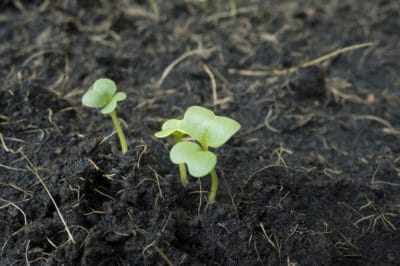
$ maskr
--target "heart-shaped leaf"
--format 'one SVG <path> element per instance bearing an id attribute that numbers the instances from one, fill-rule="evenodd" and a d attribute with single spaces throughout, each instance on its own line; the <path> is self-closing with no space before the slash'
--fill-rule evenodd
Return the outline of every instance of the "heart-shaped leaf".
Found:
<path id="1" fill-rule="evenodd" d="M 113 111 L 116 108 L 118 100 L 119 101 L 125 100 L 127 96 L 124 92 L 116 92 L 117 90 L 115 82 L 109 79 L 105 78 L 101 78 L 96 80 L 92 87 L 83 95 L 82 99 L 82 103 L 86 106 L 93 108 L 102 108 L 101 111 L 103 114 L 107 114 Z"/>
<path id="2" fill-rule="evenodd" d="M 202 177 L 206 175 L 212 171 L 216 165 L 217 159 L 215 154 L 209 151 L 203 151 L 199 145 L 195 143 L 187 141 L 183 141 L 178 143 L 171 149 L 170 153 L 170 157 L 171 161 L 177 164 L 186 163 L 190 174 L 195 177 Z"/>
<path id="3" fill-rule="evenodd" d="M 232 119 L 225 117 L 216 115 L 211 111 L 205 108 L 198 106 L 191 106 L 185 113 L 182 124 L 187 134 L 194 138 L 207 147 L 217 148 L 221 146 L 233 136 L 240 128 L 240 124 L 236 121 Z"/>
<path id="4" fill-rule="evenodd" d="M 91 88 L 83 95 L 82 100 L 83 105 L 84 105 L 91 108 L 100 108 L 106 105 L 108 102 L 107 100 L 102 93 L 98 91 Z"/>
<path id="5" fill-rule="evenodd" d="M 210 123 L 208 128 L 203 138 L 206 142 L 206 145 L 210 147 L 217 148 L 221 146 L 229 140 L 241 127 L 239 123 L 232 119 L 226 117 L 216 116 L 215 115 L 215 119 Z"/>
<path id="6" fill-rule="evenodd" d="M 171 119 L 166 121 L 165 121 L 162 126 L 162 130 L 158 132 L 154 133 L 157 138 L 163 138 L 167 137 L 171 135 L 182 135 L 186 133 L 182 127 L 182 120 L 175 119 Z"/>
<path id="7" fill-rule="evenodd" d="M 106 114 L 110 113 L 111 112 L 116 108 L 118 100 L 119 101 L 121 101 L 126 99 L 126 93 L 122 92 L 117 92 L 112 98 L 110 102 L 105 106 L 101 109 L 101 113 Z"/>
<path id="8" fill-rule="evenodd" d="M 97 80 L 96 80 L 94 84 L 93 85 L 93 90 L 95 90 L 101 93 L 106 97 L 109 99 L 111 99 L 114 95 L 116 93 L 117 89 L 115 82 L 110 79 L 105 78 L 101 78 Z"/>

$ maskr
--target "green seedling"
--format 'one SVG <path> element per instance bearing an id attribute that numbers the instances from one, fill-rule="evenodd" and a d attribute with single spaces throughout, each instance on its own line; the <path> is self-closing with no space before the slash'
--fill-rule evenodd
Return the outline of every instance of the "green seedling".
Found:
<path id="1" fill-rule="evenodd" d="M 208 7 L 208 0 L 199 0 L 199 3 L 204 10 L 206 10 Z"/>
<path id="2" fill-rule="evenodd" d="M 156 1 L 157 0 L 149 0 L 148 3 L 149 1 L 149 5 L 150 7 L 156 15 L 159 15 L 159 10 L 158 5 Z"/>
<path id="3" fill-rule="evenodd" d="M 232 17 L 236 17 L 237 13 L 237 7 L 236 0 L 230 0 L 231 14 Z"/>
<path id="4" fill-rule="evenodd" d="M 175 139 L 176 143 L 177 143 L 181 142 L 183 137 L 187 136 L 183 129 L 180 128 L 180 120 L 175 119 L 171 119 L 162 124 L 162 130 L 159 132 L 155 133 L 155 136 L 159 138 L 164 138 L 169 136 L 173 136 Z M 178 165 L 180 174 L 181 182 L 184 187 L 188 186 L 188 181 L 186 169 L 184 163 L 179 163 Z"/>
<path id="5" fill-rule="evenodd" d="M 161 130 L 154 135 L 159 138 L 164 138 L 170 136 L 174 136 L 178 143 L 170 150 L 170 158 L 172 162 L 181 165 L 186 164 L 191 175 L 195 177 L 202 177 L 210 173 L 212 179 L 211 186 L 211 190 L 209 196 L 209 201 L 214 203 L 218 187 L 218 178 L 215 169 L 217 158 L 215 154 L 209 151 L 209 148 L 219 148 L 231 138 L 240 128 L 240 124 L 235 120 L 225 117 L 216 115 L 211 111 L 205 108 L 198 106 L 192 106 L 184 113 L 184 118 L 180 120 L 176 119 L 172 119 L 165 122 Z M 188 137 L 196 142 L 185 140 Z"/>
<path id="6" fill-rule="evenodd" d="M 236 0 L 230 0 L 231 16 L 234 17 L 237 15 L 237 7 Z M 208 7 L 208 0 L 199 0 L 199 2 L 203 9 L 207 9 Z"/>
<path id="7" fill-rule="evenodd" d="M 127 151 L 127 145 L 126 140 L 115 111 L 118 102 L 126 99 L 126 93 L 122 92 L 117 92 L 117 88 L 115 83 L 111 80 L 106 78 L 101 78 L 96 80 L 92 87 L 83 95 L 82 100 L 83 105 L 87 106 L 87 107 L 99 109 L 102 114 L 108 114 L 110 115 L 116 129 L 120 141 L 122 152 L 125 155 Z"/>

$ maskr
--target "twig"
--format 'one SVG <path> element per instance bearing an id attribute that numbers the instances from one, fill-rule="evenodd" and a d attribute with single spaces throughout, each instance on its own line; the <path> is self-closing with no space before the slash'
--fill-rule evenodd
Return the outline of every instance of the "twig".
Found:
<path id="1" fill-rule="evenodd" d="M 352 118 L 356 120 L 372 120 L 380 123 L 385 126 L 387 127 L 383 128 L 383 132 L 390 135 L 400 136 L 400 130 L 395 129 L 390 122 L 382 118 L 372 115 L 353 115 Z"/>
<path id="2" fill-rule="evenodd" d="M 232 11 L 222 11 L 224 12 L 217 13 L 210 16 L 205 19 L 205 22 L 208 23 L 222 19 L 228 18 L 232 17 Z M 255 12 L 258 10 L 258 6 L 250 6 L 246 7 L 236 8 L 236 15 L 244 14 L 249 13 Z"/>
<path id="3" fill-rule="evenodd" d="M 191 56 L 196 55 L 202 56 L 203 55 L 207 55 L 213 52 L 216 48 L 212 47 L 207 49 L 200 48 L 193 50 L 188 51 L 183 54 L 179 57 L 173 61 L 166 67 L 157 83 L 155 84 L 156 88 L 161 88 L 161 86 L 165 79 L 167 77 L 174 67 L 187 58 Z"/>
<path id="4" fill-rule="evenodd" d="M 29 259 L 28 254 L 30 242 L 30 240 L 28 240 L 27 243 L 25 251 L 25 261 L 27 266 L 30 266 L 31 265 Z"/>
<path id="5" fill-rule="evenodd" d="M 26 215 L 25 213 L 19 206 L 12 202 L 7 200 L 0 197 L 0 200 L 7 203 L 7 205 L 10 205 L 14 207 L 18 210 L 20 211 L 24 218 L 24 225 L 26 226 L 28 224 Z M 3 208 L 3 205 L 2 207 L 0 207 L 1 210 Z M 4 206 L 5 207 L 6 207 L 8 206 Z"/>
<path id="6" fill-rule="evenodd" d="M 68 240 L 72 242 L 74 244 L 76 243 L 71 233 L 65 220 L 62 215 L 61 211 L 59 209 L 55 200 L 51 194 L 51 193 L 45 184 L 43 180 L 40 176 L 37 170 L 32 163 L 26 156 L 25 154 L 21 152 L 24 157 L 30 165 L 27 166 L 27 168 L 32 174 L 36 176 L 36 177 L 44 188 L 53 204 L 64 226 L 68 236 Z"/>
<path id="7" fill-rule="evenodd" d="M 281 255 L 281 246 L 276 239 L 276 236 L 275 239 L 275 244 L 272 240 L 268 235 L 266 232 L 266 231 L 262 223 L 260 221 L 260 226 L 267 241 L 276 251 L 278 255 L 279 258 Z"/>
<path id="8" fill-rule="evenodd" d="M 349 46 L 339 49 L 327 54 L 309 61 L 303 63 L 293 67 L 282 69 L 264 70 L 266 71 L 258 70 L 245 70 L 233 69 L 229 69 L 229 73 L 234 74 L 239 74 L 245 76 L 259 77 L 271 75 L 283 75 L 287 74 L 292 73 L 302 68 L 306 68 L 320 63 L 336 56 L 343 53 L 354 50 L 370 46 L 375 43 L 366 43 L 353 45 Z"/>
<path id="9" fill-rule="evenodd" d="M 213 73 L 209 67 L 207 67 L 209 66 L 205 64 L 204 63 L 203 68 L 208 75 L 210 79 L 211 83 L 212 94 L 213 102 L 213 106 L 216 106 L 218 101 L 217 90 L 216 82 L 215 77 Z"/>
<path id="10" fill-rule="evenodd" d="M 158 253 L 165 261 L 169 266 L 173 266 L 174 265 L 171 261 L 166 255 L 158 246 L 154 244 L 153 247 Z"/>
<path id="11" fill-rule="evenodd" d="M 159 193 L 162 199 L 163 197 L 164 199 L 160 184 L 159 178 L 159 174 L 150 166 L 149 165 L 150 170 L 154 173 L 154 178 L 155 176 L 157 186 L 159 191 Z"/>

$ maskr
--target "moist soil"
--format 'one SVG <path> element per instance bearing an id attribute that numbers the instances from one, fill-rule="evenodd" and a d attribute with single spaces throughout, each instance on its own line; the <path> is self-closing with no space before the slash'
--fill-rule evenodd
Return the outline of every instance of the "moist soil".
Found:
<path id="1" fill-rule="evenodd" d="M 194 1 L 158 1 L 158 11 L 149 7 L 149 1 L 39 1 L 5 0 L 0 3 L 0 205 L 0 265 L 330 265 L 400 265 L 400 259 L 400 91 L 400 34 L 400 2 L 383 0 L 369 1 L 287 1 L 237 0 L 237 17 L 231 16 L 229 1 L 209 1 L 208 8 Z M 185 110 L 191 105 L 199 105 L 239 121 L 243 128 L 215 153 L 218 157 L 217 170 L 220 184 L 216 203 L 206 203 L 211 177 L 191 178 L 187 188 L 180 185 L 178 168 L 168 159 L 173 140 L 155 138 L 154 134 L 166 119 L 182 117 Z M 81 97 L 94 81 L 101 77 L 112 78 L 129 97 L 120 103 L 117 112 L 128 140 L 129 150 L 125 157 L 121 152 L 111 119 L 97 111 L 82 107 Z"/>

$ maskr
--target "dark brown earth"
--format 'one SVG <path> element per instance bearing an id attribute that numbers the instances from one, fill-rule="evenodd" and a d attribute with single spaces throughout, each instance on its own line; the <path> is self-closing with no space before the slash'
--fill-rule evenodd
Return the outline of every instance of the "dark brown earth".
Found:
<path id="1" fill-rule="evenodd" d="M 159 16 L 149 8 L 148 1 L 79 1 L 75 0 L 37 1 L 5 0 L 0 3 L 0 227 L 0 265 L 188 265 L 400 265 L 400 259 L 400 30 L 400 2 L 383 0 L 319 1 L 238 0 L 237 18 L 230 16 L 229 1 L 210 1 L 207 10 L 194 1 L 158 1 Z M 180 186 L 177 167 L 169 161 L 169 150 L 174 142 L 156 139 L 153 135 L 166 119 L 180 117 L 190 105 L 201 105 L 239 121 L 243 127 L 225 146 L 217 151 L 220 185 L 216 204 L 206 205 L 209 176 L 197 180 L 193 178 L 187 189 Z M 110 119 L 96 111 L 82 107 L 80 98 L 90 85 L 99 77 L 110 77 L 129 96 L 117 109 L 129 143 L 129 153 L 123 157 Z M 60 211 L 59 215 L 49 196 L 49 192 Z"/>

